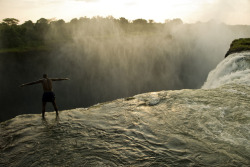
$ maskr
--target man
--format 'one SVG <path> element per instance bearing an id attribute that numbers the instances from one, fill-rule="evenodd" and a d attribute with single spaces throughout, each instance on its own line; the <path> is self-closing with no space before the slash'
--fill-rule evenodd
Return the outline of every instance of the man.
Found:
<path id="1" fill-rule="evenodd" d="M 43 87 L 44 93 L 43 92 L 42 103 L 42 117 L 45 118 L 44 115 L 45 117 L 45 110 L 46 104 L 47 102 L 51 102 L 53 105 L 57 115 L 58 115 L 58 111 L 57 106 L 55 100 L 55 95 L 52 88 L 52 81 L 57 81 L 66 80 L 70 80 L 67 78 L 48 78 L 47 74 L 43 74 L 43 78 L 37 81 L 32 82 L 20 85 L 20 87 L 41 83 Z"/>

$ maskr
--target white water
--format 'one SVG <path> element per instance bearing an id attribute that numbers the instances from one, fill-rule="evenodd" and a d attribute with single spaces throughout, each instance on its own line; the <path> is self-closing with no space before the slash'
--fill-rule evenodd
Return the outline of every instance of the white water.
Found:
<path id="1" fill-rule="evenodd" d="M 223 85 L 230 84 L 250 84 L 250 52 L 242 52 L 244 53 L 239 53 L 231 54 L 220 63 L 217 66 L 214 70 L 209 73 L 207 80 L 203 86 L 202 88 L 216 88 Z"/>
<path id="2" fill-rule="evenodd" d="M 0 166 L 99 166 L 223 166 L 227 167 L 234 166 L 250 166 L 250 101 L 249 67 L 248 53 L 233 54 L 221 62 L 215 70 L 210 73 L 207 81 L 204 85 L 204 89 L 154 92 L 142 94 L 132 97 L 96 105 L 87 109 L 76 109 L 60 112 L 60 116 L 56 118 L 54 112 L 46 113 L 46 120 L 42 120 L 40 115 L 35 114 L 23 115 L 1 123 L 0 129 L 1 133 L 0 144 Z"/>

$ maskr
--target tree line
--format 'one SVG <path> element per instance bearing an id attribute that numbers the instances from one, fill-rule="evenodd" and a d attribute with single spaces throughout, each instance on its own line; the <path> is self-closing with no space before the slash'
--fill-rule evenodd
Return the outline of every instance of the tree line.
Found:
<path id="1" fill-rule="evenodd" d="M 117 25 L 125 32 L 129 33 L 138 32 L 146 32 L 153 31 L 164 25 L 160 23 L 155 23 L 154 20 L 137 19 L 132 21 L 130 21 L 123 17 L 116 19 L 112 16 L 106 17 L 101 17 L 97 16 L 92 18 L 85 17 L 77 18 L 72 19 L 70 22 L 66 22 L 62 19 L 58 20 L 41 18 L 34 23 L 30 20 L 26 21 L 22 24 L 19 24 L 20 20 L 13 18 L 4 18 L 0 24 L 0 49 L 12 48 L 29 47 L 35 47 L 49 45 L 52 43 L 68 41 L 72 40 L 73 37 L 76 30 L 85 29 L 89 29 L 88 35 L 97 36 L 101 33 L 107 35 L 111 35 L 115 31 L 111 29 L 107 30 L 103 33 L 103 31 L 93 31 L 93 28 L 97 28 L 102 29 L 102 25 L 108 24 Z M 183 24 L 181 19 L 174 19 L 172 20 L 166 20 L 166 24 Z"/>

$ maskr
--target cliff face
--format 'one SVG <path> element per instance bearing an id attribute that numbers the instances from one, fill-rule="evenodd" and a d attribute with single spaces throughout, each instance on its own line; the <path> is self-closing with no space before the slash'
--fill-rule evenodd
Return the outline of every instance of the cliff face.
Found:
<path id="1" fill-rule="evenodd" d="M 228 51 L 225 56 L 226 58 L 229 55 L 233 53 L 245 51 L 250 51 L 250 38 L 239 38 L 241 39 L 237 39 L 232 42 Z"/>

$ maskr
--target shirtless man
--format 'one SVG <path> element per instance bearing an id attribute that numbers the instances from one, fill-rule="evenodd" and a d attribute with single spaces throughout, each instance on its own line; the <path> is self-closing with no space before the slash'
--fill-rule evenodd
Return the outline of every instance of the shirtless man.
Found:
<path id="1" fill-rule="evenodd" d="M 58 111 L 57 106 L 55 100 L 55 95 L 52 88 L 52 81 L 57 81 L 66 80 L 70 80 L 67 78 L 48 78 L 47 74 L 43 74 L 43 78 L 37 81 L 32 82 L 20 85 L 20 87 L 41 83 L 43 87 L 44 93 L 43 92 L 42 103 L 42 116 L 44 119 L 45 113 L 45 107 L 47 102 L 52 102 L 53 105 L 57 115 L 58 115 Z"/>

